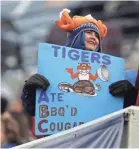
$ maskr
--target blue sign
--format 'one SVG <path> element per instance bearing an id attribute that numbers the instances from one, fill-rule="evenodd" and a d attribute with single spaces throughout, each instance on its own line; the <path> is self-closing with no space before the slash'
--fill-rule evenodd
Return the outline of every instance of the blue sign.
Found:
<path id="1" fill-rule="evenodd" d="M 125 72 L 124 71 L 124 59 L 97 52 L 88 51 L 50 44 L 44 43 L 39 44 L 38 57 L 38 73 L 46 77 L 49 81 L 50 85 L 47 91 L 43 90 L 37 90 L 36 97 L 36 131 L 36 135 L 47 135 L 57 133 L 61 131 L 69 129 L 76 126 L 93 120 L 108 114 L 119 110 L 123 108 L 123 99 L 114 97 L 109 94 L 109 90 L 108 88 L 110 84 L 119 80 L 123 80 Z"/>
<path id="2" fill-rule="evenodd" d="M 135 85 L 135 84 L 137 76 L 137 71 L 132 69 L 133 70 L 126 70 L 125 73 L 125 79 L 129 81 L 134 87 Z"/>

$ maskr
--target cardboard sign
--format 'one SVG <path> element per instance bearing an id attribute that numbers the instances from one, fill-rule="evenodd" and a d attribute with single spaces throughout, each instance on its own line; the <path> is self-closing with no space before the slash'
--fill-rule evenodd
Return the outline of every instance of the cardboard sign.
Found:
<path id="1" fill-rule="evenodd" d="M 38 57 L 38 73 L 46 77 L 49 81 L 50 85 L 47 91 L 43 90 L 37 90 L 36 97 L 36 127 L 35 131 L 36 135 L 48 135 L 60 132 L 82 124 L 98 118 L 121 109 L 123 108 L 123 100 L 120 98 L 116 98 L 110 95 L 108 88 L 111 83 L 124 79 L 124 59 L 96 52 L 77 49 L 61 46 L 44 43 L 39 44 Z"/>
<path id="2" fill-rule="evenodd" d="M 137 76 L 137 71 L 132 69 L 133 70 L 126 70 L 125 73 L 125 79 L 129 81 L 134 87 L 135 85 L 135 84 Z"/>

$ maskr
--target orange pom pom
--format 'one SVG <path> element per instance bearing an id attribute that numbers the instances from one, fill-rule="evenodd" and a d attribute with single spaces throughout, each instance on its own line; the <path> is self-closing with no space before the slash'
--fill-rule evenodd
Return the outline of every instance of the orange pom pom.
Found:
<path id="1" fill-rule="evenodd" d="M 61 12 L 60 13 L 60 20 L 56 20 L 56 23 L 58 27 L 67 32 L 73 31 L 75 29 L 83 24 L 87 23 L 91 23 L 95 24 L 98 28 L 100 32 L 101 37 L 102 39 L 106 36 L 107 32 L 107 28 L 99 19 L 98 21 L 90 15 L 84 16 L 74 16 L 72 19 L 69 15 L 70 10 L 66 9 L 65 9 Z"/>

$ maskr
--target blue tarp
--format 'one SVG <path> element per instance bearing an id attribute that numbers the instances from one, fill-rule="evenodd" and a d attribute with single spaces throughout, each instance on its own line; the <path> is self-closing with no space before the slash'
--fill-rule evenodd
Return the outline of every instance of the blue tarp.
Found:
<path id="1" fill-rule="evenodd" d="M 123 114 L 118 115 L 120 116 L 115 116 L 111 118 L 103 120 L 103 121 L 95 123 L 92 121 L 72 129 L 64 131 L 54 135 L 34 141 L 28 144 L 28 143 L 22 146 L 21 148 L 120 148 L 121 141 L 123 130 L 123 122 L 124 124 Z"/>

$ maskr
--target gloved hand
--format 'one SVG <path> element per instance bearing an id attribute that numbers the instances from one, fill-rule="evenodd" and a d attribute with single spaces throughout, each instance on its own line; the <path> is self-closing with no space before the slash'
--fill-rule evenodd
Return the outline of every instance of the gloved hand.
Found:
<path id="1" fill-rule="evenodd" d="M 25 111 L 32 116 L 36 115 L 35 114 L 35 105 L 36 101 L 35 103 L 36 95 L 36 89 L 43 89 L 47 90 L 47 89 L 49 86 L 50 85 L 48 80 L 43 76 L 38 74 L 36 74 L 32 75 L 27 81 L 24 82 L 26 82 L 23 88 L 23 89 L 21 97 L 23 105 Z"/>
<path id="2" fill-rule="evenodd" d="M 130 91 L 134 88 L 132 84 L 127 80 L 120 80 L 122 81 L 118 81 L 114 83 L 112 83 L 109 87 L 109 92 L 114 96 L 122 96 L 126 93 Z"/>

